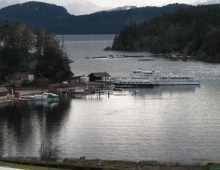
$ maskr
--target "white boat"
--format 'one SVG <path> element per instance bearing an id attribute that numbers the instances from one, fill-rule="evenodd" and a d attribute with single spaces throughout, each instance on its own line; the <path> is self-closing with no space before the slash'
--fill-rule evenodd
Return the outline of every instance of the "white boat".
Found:
<path id="1" fill-rule="evenodd" d="M 110 59 L 114 59 L 115 57 L 116 56 L 109 54 L 111 55 L 108 55 L 109 60 Z"/>
<path id="2" fill-rule="evenodd" d="M 167 74 L 169 75 L 164 75 L 159 71 L 148 71 L 138 70 L 134 70 L 133 73 L 126 77 L 120 77 L 115 79 L 114 84 L 117 85 L 132 85 L 137 87 L 147 85 L 149 84 L 154 85 L 198 85 L 200 84 L 199 80 L 192 76 L 179 75 Z"/>
<path id="3" fill-rule="evenodd" d="M 23 98 L 33 100 L 53 100 L 51 101 L 55 100 L 59 100 L 59 96 L 57 94 L 49 93 L 44 93 L 42 94 L 36 94 L 36 95 L 21 97 Z"/>
<path id="4" fill-rule="evenodd" d="M 116 54 L 114 55 L 110 54 L 110 56 L 109 54 L 107 58 L 111 59 L 118 58 L 124 58 L 126 56 L 123 54 Z"/>
<path id="5" fill-rule="evenodd" d="M 155 86 L 156 85 L 155 82 L 150 79 L 146 78 L 143 77 L 143 76 L 136 74 L 129 74 L 131 75 L 120 77 L 118 77 L 114 79 L 113 84 L 117 87 L 127 88 L 138 87 L 142 87 L 151 88 Z"/>

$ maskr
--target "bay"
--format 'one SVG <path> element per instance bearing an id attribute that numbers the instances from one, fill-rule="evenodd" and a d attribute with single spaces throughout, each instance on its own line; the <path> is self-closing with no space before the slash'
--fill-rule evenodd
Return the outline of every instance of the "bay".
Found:
<path id="1" fill-rule="evenodd" d="M 71 157 L 78 158 L 85 155 L 87 159 L 101 159 L 142 161 L 140 160 L 189 164 L 199 163 L 204 164 L 210 162 L 219 162 L 218 156 L 220 152 L 220 144 L 219 140 L 220 134 L 220 105 L 218 104 L 220 93 L 220 65 L 207 63 L 196 61 L 174 61 L 162 58 L 156 58 L 152 61 L 140 61 L 136 58 L 108 59 L 85 59 L 85 57 L 96 57 L 123 53 L 114 51 L 103 51 L 103 49 L 111 44 L 115 35 L 66 35 L 64 38 L 64 50 L 73 62 L 70 67 L 75 75 L 88 75 L 93 72 L 100 72 L 107 71 L 112 77 L 123 75 L 127 75 L 136 69 L 153 70 L 159 70 L 167 74 L 194 75 L 200 80 L 200 86 L 162 86 L 151 89 L 139 89 L 138 93 L 134 96 L 134 89 L 125 89 L 120 92 L 115 92 L 111 95 L 101 95 L 100 97 L 96 95 L 77 98 L 62 96 L 61 100 L 57 103 L 51 103 L 39 101 L 20 102 L 16 101 L 8 106 L 0 107 L 0 151 L 2 151 L 4 156 L 38 156 L 38 149 L 43 141 L 51 141 L 54 145 L 58 146 L 62 152 L 61 158 Z M 137 55 L 148 56 L 147 52 L 136 53 L 130 52 L 124 52 L 125 55 Z M 56 36 L 61 40 L 63 36 Z"/>

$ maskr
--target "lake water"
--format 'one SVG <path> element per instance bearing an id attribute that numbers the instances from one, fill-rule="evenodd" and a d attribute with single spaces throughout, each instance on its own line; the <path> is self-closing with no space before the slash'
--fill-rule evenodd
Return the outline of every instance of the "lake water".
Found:
<path id="1" fill-rule="evenodd" d="M 61 158 L 70 157 L 78 158 L 85 155 L 87 159 L 113 159 L 139 161 L 143 160 L 163 162 L 190 164 L 198 163 L 203 164 L 210 162 L 219 162 L 220 146 L 220 106 L 219 102 L 220 96 L 220 65 L 206 63 L 195 61 L 173 61 L 161 58 L 157 58 L 152 61 L 140 61 L 136 58 L 114 59 L 83 59 L 86 57 L 106 56 L 110 54 L 120 54 L 120 52 L 103 52 L 104 47 L 110 46 L 115 35 L 72 35 L 65 37 L 64 49 L 71 60 L 75 61 L 71 65 L 72 71 L 77 75 L 87 75 L 93 72 L 101 72 L 106 71 L 112 76 L 126 75 L 137 69 L 154 70 L 159 70 L 167 74 L 193 75 L 199 78 L 201 83 L 200 86 L 166 86 L 154 88 L 140 89 L 136 95 L 133 95 L 135 89 L 125 89 L 120 92 L 114 92 L 111 96 L 103 95 L 99 96 L 95 95 L 83 97 L 65 97 L 64 95 L 58 103 L 51 103 L 39 101 L 31 101 L 15 102 L 8 106 L 4 106 L 0 107 L 0 151 L 3 152 L 3 156 L 38 156 L 38 149 L 43 141 L 51 141 L 54 145 L 58 146 L 62 152 Z M 123 53 L 127 55 L 147 55 L 147 53 Z"/>

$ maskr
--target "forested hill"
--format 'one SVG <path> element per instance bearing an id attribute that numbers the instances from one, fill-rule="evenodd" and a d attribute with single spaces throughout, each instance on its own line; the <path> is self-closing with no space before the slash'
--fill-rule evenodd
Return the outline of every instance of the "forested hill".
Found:
<path id="1" fill-rule="evenodd" d="M 148 51 L 152 53 L 167 53 L 180 52 L 184 56 L 192 56 L 197 59 L 210 62 L 216 62 L 220 63 L 220 5 L 208 5 L 206 6 L 202 6 L 192 7 L 184 9 L 180 9 L 176 12 L 164 14 L 149 21 L 139 24 L 134 23 L 130 25 L 125 27 L 115 38 L 112 47 L 113 50 L 138 51 Z"/>
<path id="2" fill-rule="evenodd" d="M 11 24 L 15 21 L 19 21 L 28 25 L 35 29 L 42 27 L 46 28 L 52 31 L 57 34 L 116 34 L 127 25 L 134 22 L 140 23 L 153 18 L 153 17 L 161 15 L 165 12 L 167 13 L 175 11 L 180 8 L 186 8 L 190 5 L 178 4 L 174 4 L 161 7 L 146 7 L 127 10 L 95 13 L 89 15 L 75 16 L 68 13 L 65 8 L 55 5 L 39 2 L 26 2 L 26 3 L 9 6 L 2 9 L 0 9 L 0 23 L 4 23 L 6 19 Z"/>
<path id="3" fill-rule="evenodd" d="M 74 16 L 69 14 L 65 8 L 60 6 L 45 3 L 39 2 L 28 2 L 26 3 L 13 5 L 0 9 L 0 23 L 3 24 L 6 20 L 11 24 L 17 21 L 24 23 L 28 25 L 34 29 L 37 30 L 42 27 L 52 31 L 57 32 L 61 31 L 63 22 L 61 21 L 66 20 L 70 18 L 74 18 Z"/>

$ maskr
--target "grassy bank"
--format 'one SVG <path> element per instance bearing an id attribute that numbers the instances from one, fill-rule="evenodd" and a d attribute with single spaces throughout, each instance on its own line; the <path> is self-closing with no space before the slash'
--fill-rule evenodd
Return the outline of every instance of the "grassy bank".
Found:
<path id="1" fill-rule="evenodd" d="M 6 166 L 14 168 L 22 169 L 37 170 L 35 169 L 42 170 L 48 170 L 46 169 L 55 170 L 64 169 L 85 170 L 129 170 L 181 170 L 198 170 L 199 166 L 193 166 L 174 164 L 162 164 L 157 162 L 151 161 L 133 162 L 129 161 L 109 160 L 87 160 L 81 161 L 78 159 L 65 159 L 61 162 L 47 162 L 41 161 L 37 159 L 17 158 L 3 158 L 5 159 L 0 159 L 0 166 Z M 202 169 L 200 170 L 204 170 L 206 169 Z"/>
<path id="2" fill-rule="evenodd" d="M 6 167 L 20 169 L 35 170 L 62 170 L 57 168 L 52 168 L 42 167 L 36 166 L 24 165 L 12 163 L 4 162 L 0 162 L 0 167 Z"/>

